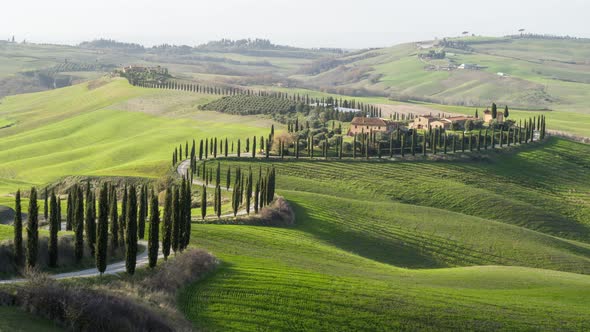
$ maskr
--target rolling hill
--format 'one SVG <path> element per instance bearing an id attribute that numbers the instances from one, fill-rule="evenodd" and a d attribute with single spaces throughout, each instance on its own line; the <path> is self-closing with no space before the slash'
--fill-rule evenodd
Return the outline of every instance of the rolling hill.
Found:
<path id="1" fill-rule="evenodd" d="M 370 50 L 358 60 L 344 61 L 342 65 L 309 75 L 296 76 L 309 86 L 338 92 L 349 93 L 359 90 L 403 100 L 419 100 L 442 104 L 480 106 L 495 102 L 525 109 L 548 109 L 588 113 L 588 85 L 590 81 L 590 66 L 587 60 L 590 55 L 590 41 L 573 39 L 520 38 L 513 37 L 494 38 L 471 37 L 441 41 L 405 44 L 383 49 Z M 445 59 L 434 59 L 425 57 L 429 50 L 446 53 Z M 481 65 L 481 70 L 453 68 L 463 64 Z M 349 81 L 341 81 L 345 76 L 350 76 Z"/>
<path id="2" fill-rule="evenodd" d="M 312 330 L 316 331 L 379 330 L 589 330 L 590 284 L 590 146 L 554 137 L 544 142 L 506 153 L 490 152 L 477 159 L 403 162 L 294 160 L 223 160 L 220 165 L 275 166 L 278 173 L 277 192 L 288 200 L 296 212 L 296 225 L 288 227 L 193 224 L 190 246 L 208 249 L 223 262 L 215 274 L 180 291 L 180 307 L 197 330 Z M 234 138 L 267 134 L 272 121 L 260 116 L 240 116 L 198 110 L 198 106 L 209 103 L 220 97 L 194 93 L 133 87 L 122 79 L 104 78 L 61 89 L 8 97 L 0 105 L 0 118 L 14 125 L 0 130 L 0 205 L 12 205 L 13 197 L 6 196 L 20 187 L 42 186 L 69 175 L 162 177 L 170 172 L 172 148 L 190 139 L 216 136 Z M 0 238 L 10 239 L 12 227 L 1 225 Z M 274 122 L 278 131 L 285 129 Z"/>

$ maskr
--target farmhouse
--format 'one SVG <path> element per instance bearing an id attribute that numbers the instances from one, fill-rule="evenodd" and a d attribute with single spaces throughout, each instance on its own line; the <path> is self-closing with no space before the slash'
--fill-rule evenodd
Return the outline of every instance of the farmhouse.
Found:
<path id="1" fill-rule="evenodd" d="M 430 129 L 428 128 L 437 129 L 451 129 L 454 123 L 460 126 L 463 126 L 467 120 L 472 119 L 472 117 L 464 116 L 458 116 L 443 118 L 436 118 L 430 115 L 423 115 L 414 119 L 414 123 L 410 124 L 410 128 L 417 129 Z"/>
<path id="2" fill-rule="evenodd" d="M 372 132 L 387 132 L 395 128 L 396 123 L 378 118 L 358 117 L 354 117 L 351 123 L 348 133 L 349 136 L 356 134 Z"/>
<path id="3" fill-rule="evenodd" d="M 504 114 L 501 112 L 497 112 L 496 118 L 495 120 L 492 116 L 492 112 L 488 109 L 487 108 L 484 112 L 484 117 L 483 119 L 485 123 L 489 125 L 494 119 L 495 121 L 496 119 L 497 123 L 502 124 L 504 121 L 503 116 L 504 118 Z"/>

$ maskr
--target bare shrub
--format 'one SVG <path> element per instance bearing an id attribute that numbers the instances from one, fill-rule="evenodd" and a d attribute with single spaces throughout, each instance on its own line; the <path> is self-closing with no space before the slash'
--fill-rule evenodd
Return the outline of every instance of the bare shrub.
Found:
<path id="1" fill-rule="evenodd" d="M 257 215 L 245 216 L 239 216 L 234 219 L 208 219 L 198 222 L 213 224 L 232 224 L 247 225 L 270 226 L 287 226 L 295 224 L 296 217 L 294 211 L 288 202 L 282 197 L 278 196 L 270 205 L 261 209 Z"/>
<path id="2" fill-rule="evenodd" d="M 165 262 L 156 273 L 143 280 L 141 284 L 146 288 L 153 291 L 162 291 L 171 294 L 175 294 L 177 290 L 189 283 L 196 281 L 202 278 L 208 273 L 215 269 L 218 263 L 217 259 L 209 253 L 203 250 L 197 249 L 190 249 L 171 260 Z"/>
<path id="3" fill-rule="evenodd" d="M 39 316 L 52 320 L 65 327 L 75 331 L 174 331 L 171 326 L 150 309 L 127 299 L 88 289 L 75 287 L 67 287 L 41 275 L 36 275 L 23 287 L 18 290 L 16 296 L 16 304 L 26 311 Z"/>

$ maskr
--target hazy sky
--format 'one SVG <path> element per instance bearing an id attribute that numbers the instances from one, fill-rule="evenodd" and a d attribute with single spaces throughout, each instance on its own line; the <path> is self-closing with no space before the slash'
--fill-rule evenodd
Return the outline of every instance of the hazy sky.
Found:
<path id="1" fill-rule="evenodd" d="M 448 36 L 455 36 L 466 30 L 475 34 L 499 36 L 514 33 L 521 27 L 529 32 L 590 37 L 590 0 L 407 0 L 366 0 L 360 1 L 336 0 L 128 0 L 9 0 L 2 4 L 0 31 L 7 35 L 0 38 L 4 39 L 14 34 L 19 41 L 26 39 L 34 42 L 73 43 L 96 38 L 109 38 L 151 45 L 163 43 L 195 45 L 211 40 L 223 38 L 267 38 L 276 43 L 307 47 L 319 46 L 353 48 L 387 46 L 399 43 Z"/>

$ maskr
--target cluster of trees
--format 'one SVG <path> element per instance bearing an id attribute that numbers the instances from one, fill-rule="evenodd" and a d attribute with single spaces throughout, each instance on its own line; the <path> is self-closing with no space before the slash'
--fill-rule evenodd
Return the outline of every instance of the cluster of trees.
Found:
<path id="1" fill-rule="evenodd" d="M 429 50 L 428 53 L 423 54 L 419 55 L 424 58 L 433 59 L 445 59 L 446 57 L 446 53 L 444 50 L 438 51 L 433 50 Z"/>
<path id="2" fill-rule="evenodd" d="M 74 231 L 75 258 L 77 262 L 83 258 L 85 244 L 90 254 L 95 257 L 97 270 L 102 274 L 106 270 L 108 247 L 115 249 L 125 246 L 126 271 L 130 274 L 135 274 L 138 240 L 145 237 L 146 221 L 149 214 L 148 254 L 151 268 L 156 265 L 158 255 L 160 218 L 158 196 L 153 190 L 148 194 L 148 186 L 125 186 L 122 191 L 121 213 L 118 212 L 118 188 L 106 183 L 96 192 L 88 182 L 85 187 L 81 185 L 74 185 L 69 192 L 68 196 L 66 220 L 66 229 Z M 164 229 L 163 234 L 164 258 L 168 257 L 170 242 L 174 251 L 183 250 L 188 245 L 190 236 L 191 202 L 191 194 L 190 183 L 183 179 L 181 188 L 168 188 L 167 204 L 170 199 L 170 206 L 165 207 Z M 21 211 L 21 192 L 17 190 L 15 206 L 16 214 L 14 226 L 14 247 L 17 264 L 25 263 L 29 267 L 35 267 L 37 262 L 39 239 L 39 225 L 37 191 L 33 186 L 30 193 L 27 225 L 26 227 L 27 239 L 26 248 L 23 244 L 23 223 Z M 49 236 L 48 259 L 50 268 L 58 266 L 58 233 L 61 229 L 61 208 L 60 200 L 53 191 L 50 195 L 45 189 L 45 217 L 49 224 Z"/>
<path id="3" fill-rule="evenodd" d="M 225 113 L 241 115 L 263 114 L 267 114 L 280 113 L 278 114 L 294 113 L 298 108 L 302 108 L 304 105 L 288 99 L 284 99 L 267 96 L 240 95 L 238 96 L 224 97 L 207 104 L 200 108 L 204 110 L 217 111 Z"/>
<path id="4" fill-rule="evenodd" d="M 259 209 L 270 204 L 274 199 L 276 180 L 276 171 L 274 167 L 267 168 L 264 174 L 261 167 L 259 168 L 256 182 L 254 182 L 254 174 L 252 168 L 250 167 L 247 174 L 243 173 L 240 167 L 236 167 L 232 175 L 232 168 L 228 167 L 225 176 L 225 190 L 231 192 L 231 205 L 234 216 L 236 216 L 241 206 L 245 205 L 245 209 L 247 214 L 253 209 L 254 213 L 258 213 Z M 216 169 L 207 168 L 205 160 L 203 162 L 200 177 L 203 183 L 201 197 L 201 216 L 203 221 L 207 215 L 208 202 L 207 199 L 207 188 L 209 183 L 213 184 L 213 174 L 214 176 L 214 196 L 213 200 L 214 214 L 220 219 L 222 211 L 221 209 L 222 201 L 221 165 L 218 161 Z"/>

